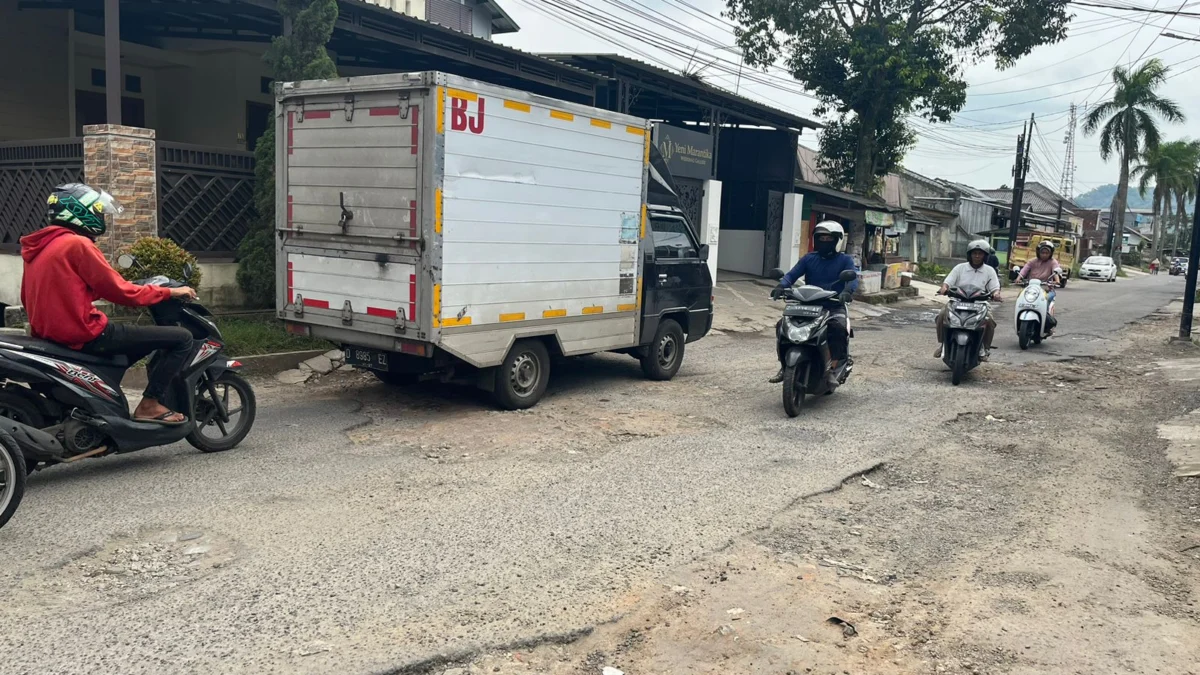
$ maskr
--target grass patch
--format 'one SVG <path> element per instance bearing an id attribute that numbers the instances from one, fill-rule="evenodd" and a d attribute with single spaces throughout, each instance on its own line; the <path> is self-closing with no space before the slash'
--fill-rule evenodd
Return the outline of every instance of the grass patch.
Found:
<path id="1" fill-rule="evenodd" d="M 228 317 L 216 317 L 216 321 L 225 340 L 227 352 L 233 356 L 253 356 L 280 352 L 322 349 L 326 350 L 333 349 L 334 345 L 324 340 L 290 334 L 285 330 L 282 321 L 272 318 Z"/>
<path id="2" fill-rule="evenodd" d="M 1127 274 L 1123 268 L 1119 268 L 1116 273 L 1117 277 L 1123 278 L 1127 278 L 1128 276 Z"/>

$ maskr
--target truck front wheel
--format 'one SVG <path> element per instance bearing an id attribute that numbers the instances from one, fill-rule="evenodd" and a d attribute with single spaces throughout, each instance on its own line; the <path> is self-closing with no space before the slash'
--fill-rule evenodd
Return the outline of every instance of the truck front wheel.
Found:
<path id="1" fill-rule="evenodd" d="M 664 381 L 672 379 L 679 370 L 684 356 L 685 338 L 684 332 L 678 322 L 672 319 L 665 319 L 661 322 L 652 342 L 644 348 L 644 352 L 640 359 L 643 371 L 647 378 L 653 380 Z"/>
<path id="2" fill-rule="evenodd" d="M 514 344 L 504 361 L 495 373 L 495 384 L 493 392 L 496 403 L 504 409 L 513 410 L 530 408 L 540 400 L 546 391 L 549 377 L 550 361 L 548 352 L 544 344 L 538 340 L 522 340 Z"/>

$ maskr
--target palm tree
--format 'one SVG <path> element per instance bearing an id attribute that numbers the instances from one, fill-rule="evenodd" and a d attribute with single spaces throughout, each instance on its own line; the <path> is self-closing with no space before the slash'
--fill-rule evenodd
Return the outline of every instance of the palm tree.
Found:
<path id="1" fill-rule="evenodd" d="M 1163 224 L 1171 219 L 1172 197 L 1178 197 L 1181 190 L 1185 193 L 1192 189 L 1197 167 L 1200 162 L 1200 142 L 1185 139 L 1162 143 L 1155 147 L 1147 147 L 1142 154 L 1142 162 L 1131 170 L 1131 177 L 1139 179 L 1138 186 L 1139 194 L 1144 197 L 1153 182 L 1153 195 L 1152 200 L 1154 216 L 1152 246 L 1153 257 L 1160 257 L 1161 245 L 1164 233 Z"/>
<path id="2" fill-rule="evenodd" d="M 1158 116 L 1169 122 L 1182 122 L 1186 117 L 1175 102 L 1158 94 L 1155 90 L 1165 83 L 1169 68 L 1156 58 L 1149 60 L 1132 70 L 1119 66 L 1113 70 L 1114 93 L 1112 98 L 1097 105 L 1085 116 L 1084 133 L 1090 136 L 1100 129 L 1100 147 L 1102 159 L 1108 160 L 1115 152 L 1119 152 L 1120 174 L 1117 191 L 1114 197 L 1112 222 L 1114 247 L 1120 247 L 1127 202 L 1131 164 L 1145 149 L 1157 147 L 1160 141 Z M 1109 252 L 1120 267 L 1120 253 Z"/>

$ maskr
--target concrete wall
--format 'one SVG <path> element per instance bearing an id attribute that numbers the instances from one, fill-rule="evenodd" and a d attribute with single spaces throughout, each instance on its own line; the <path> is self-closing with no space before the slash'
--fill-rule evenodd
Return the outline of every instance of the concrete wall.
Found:
<path id="1" fill-rule="evenodd" d="M 130 64 L 126 61 L 122 61 L 122 96 L 126 98 L 140 99 L 144 101 L 146 124 L 147 128 L 154 128 L 158 121 L 157 70 L 149 67 Z M 75 59 L 75 90 L 104 94 L 106 88 L 92 85 L 92 69 L 105 70 L 105 64 L 102 56 L 83 53 L 77 53 Z M 140 93 L 126 92 L 124 78 L 129 75 L 140 77 L 142 90 Z M 70 135 L 75 135 L 73 129 Z"/>
<path id="2" fill-rule="evenodd" d="M 3 37 L 0 41 L 0 111 L 0 141 L 66 137 L 71 135 L 70 122 L 71 115 L 66 74 L 68 70 L 68 14 L 64 11 L 32 10 L 18 11 L 18 0 L 0 0 L 0 24 L 3 28 Z"/>
<path id="3" fill-rule="evenodd" d="M 221 147 L 236 150 L 246 150 L 246 102 L 273 104 L 273 95 L 261 93 L 261 78 L 270 75 L 269 69 L 258 53 L 236 50 L 200 54 L 196 55 L 196 67 L 176 67 L 161 69 L 158 81 L 157 131 L 159 140 Z"/>
<path id="4" fill-rule="evenodd" d="M 764 232 L 751 230 L 722 230 L 720 236 L 720 257 L 718 263 L 720 269 L 761 276 L 763 272 L 764 240 L 765 236 Z"/>
<path id="5" fill-rule="evenodd" d="M 473 9 L 472 18 L 472 36 L 492 40 L 492 19 L 490 11 L 469 0 L 466 4 L 471 5 Z"/>
<path id="6" fill-rule="evenodd" d="M 11 253 L 0 253 L 0 304 L 9 305 L 15 305 L 20 304 L 20 290 L 23 271 L 23 261 L 19 254 Z"/>

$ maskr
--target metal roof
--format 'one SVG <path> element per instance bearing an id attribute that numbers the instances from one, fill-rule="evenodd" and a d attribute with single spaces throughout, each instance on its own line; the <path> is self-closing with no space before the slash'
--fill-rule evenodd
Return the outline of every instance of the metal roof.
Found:
<path id="1" fill-rule="evenodd" d="M 1028 206 L 1033 212 L 1044 213 L 1058 213 L 1058 200 L 1062 199 L 1064 215 L 1074 215 L 1074 211 L 1080 208 L 1070 200 L 1060 195 L 1042 184 L 1034 181 L 1026 182 L 1022 200 L 1022 206 Z M 997 189 L 995 190 L 982 190 L 982 192 L 990 197 L 1011 203 L 1012 193 L 1011 189 Z"/>
<path id="2" fill-rule="evenodd" d="M 581 68 L 637 89 L 629 110 L 621 110 L 640 117 L 671 121 L 712 122 L 708 117 L 714 109 L 722 115 L 720 123 L 770 127 L 799 130 L 821 128 L 820 123 L 758 102 L 690 77 L 631 58 L 615 54 L 545 54 L 547 58 Z"/>

